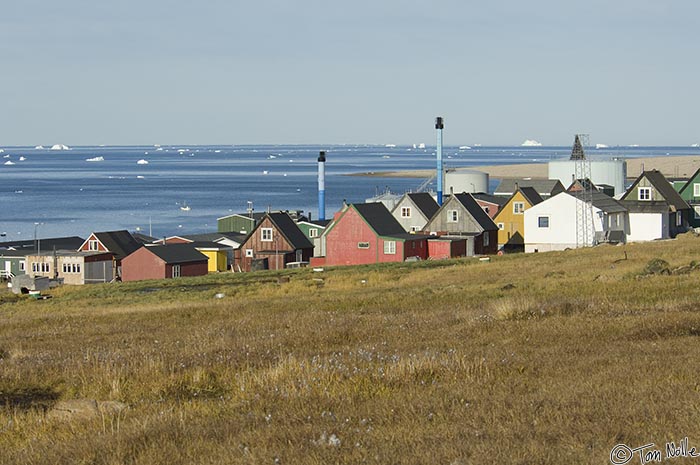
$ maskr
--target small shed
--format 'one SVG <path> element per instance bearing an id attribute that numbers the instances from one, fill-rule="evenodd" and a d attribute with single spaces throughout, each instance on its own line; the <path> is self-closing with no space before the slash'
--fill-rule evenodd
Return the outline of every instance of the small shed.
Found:
<path id="1" fill-rule="evenodd" d="M 169 244 L 144 247 L 140 248 L 133 252 L 122 260 L 122 281 L 175 278 L 189 276 L 202 276 L 208 274 L 208 257 L 200 252 L 192 244 Z"/>

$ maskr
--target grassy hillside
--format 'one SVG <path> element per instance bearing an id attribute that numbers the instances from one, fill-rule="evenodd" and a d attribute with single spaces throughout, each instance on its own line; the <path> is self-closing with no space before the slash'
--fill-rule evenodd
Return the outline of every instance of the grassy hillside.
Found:
<path id="1" fill-rule="evenodd" d="M 665 443 L 688 437 L 691 445 L 700 445 L 700 379 L 696 369 L 700 354 L 700 270 L 691 265 L 700 260 L 700 238 L 688 234 L 674 241 L 542 254 L 494 257 L 487 263 L 473 259 L 336 269 L 215 275 L 204 278 L 60 288 L 51 292 L 55 298 L 40 302 L 0 292 L 0 463 L 168 464 L 296 463 L 521 464 L 563 463 L 608 464 L 612 447 L 621 442 L 633 448 L 654 442 L 665 454 Z M 71 398 L 122 402 L 126 410 L 101 408 L 98 415 L 54 415 L 54 407 Z M 653 259 L 663 259 L 674 273 L 644 274 Z"/>

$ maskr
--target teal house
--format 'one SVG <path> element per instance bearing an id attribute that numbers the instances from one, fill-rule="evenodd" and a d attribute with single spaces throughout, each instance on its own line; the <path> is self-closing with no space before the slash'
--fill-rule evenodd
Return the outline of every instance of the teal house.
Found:
<path id="1" fill-rule="evenodd" d="M 689 220 L 690 226 L 695 227 L 700 227 L 700 169 L 698 169 L 680 189 L 678 192 L 682 199 L 686 201 L 690 206 L 692 210 Z"/>

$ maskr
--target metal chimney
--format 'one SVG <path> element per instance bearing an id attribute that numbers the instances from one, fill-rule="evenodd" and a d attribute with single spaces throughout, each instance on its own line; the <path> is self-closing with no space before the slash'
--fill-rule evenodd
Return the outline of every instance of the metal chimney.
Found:
<path id="1" fill-rule="evenodd" d="M 326 160 L 325 155 L 325 151 L 320 151 L 318 159 L 318 209 L 319 221 L 325 221 L 325 162 Z"/>
<path id="2" fill-rule="evenodd" d="M 437 131 L 437 170 L 436 174 L 437 178 L 437 202 L 440 207 L 443 203 L 443 183 L 444 171 L 443 167 L 442 146 L 442 131 L 444 127 L 443 121 L 443 117 L 437 117 L 436 120 L 435 127 Z"/>

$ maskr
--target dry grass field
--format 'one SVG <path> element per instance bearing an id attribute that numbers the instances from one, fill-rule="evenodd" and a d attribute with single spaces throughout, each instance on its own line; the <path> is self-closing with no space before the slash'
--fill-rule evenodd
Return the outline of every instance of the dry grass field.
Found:
<path id="1" fill-rule="evenodd" d="M 690 446 L 700 446 L 700 268 L 700 238 L 689 234 L 672 241 L 540 254 L 492 257 L 490 263 L 471 259 L 335 269 L 212 275 L 204 278 L 59 288 L 44 302 L 0 292 L 0 464 L 549 464 L 609 464 L 611 448 L 622 442 L 632 448 L 652 443 L 665 454 L 665 443 L 689 437 Z M 70 411 L 70 400 L 98 400 L 94 409 Z M 654 258 L 667 261 L 670 274 L 648 265 Z"/>

